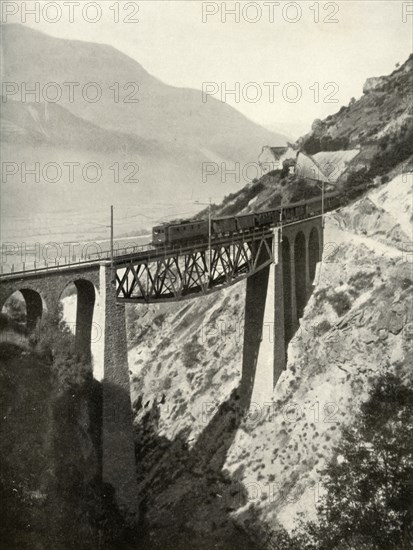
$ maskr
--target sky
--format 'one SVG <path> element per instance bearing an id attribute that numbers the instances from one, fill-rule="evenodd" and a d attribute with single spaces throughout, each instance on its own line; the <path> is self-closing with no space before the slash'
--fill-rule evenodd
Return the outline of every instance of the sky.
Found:
<path id="1" fill-rule="evenodd" d="M 99 12 L 96 7 L 89 7 L 84 18 L 82 12 L 85 2 L 74 9 L 71 23 L 69 7 L 62 8 L 60 21 L 56 21 L 55 2 L 40 2 L 41 9 L 48 5 L 47 12 L 41 11 L 38 22 L 30 14 L 26 14 L 26 24 L 54 36 L 110 44 L 138 61 L 150 73 L 164 82 L 174 86 L 209 90 L 216 98 L 227 102 L 259 124 L 288 133 L 295 138 L 309 130 L 313 120 L 335 112 L 353 97 L 360 97 L 366 77 L 391 73 L 397 62 L 404 63 L 412 49 L 413 3 L 399 0 L 318 2 L 312 0 L 268 2 L 205 2 L 201 0 L 169 1 L 146 0 L 133 2 L 105 0 L 98 2 L 101 16 L 97 22 L 92 22 Z M 22 12 L 8 16 L 8 22 L 21 22 Z M 22 2 L 29 7 L 35 2 Z M 238 95 L 228 92 L 239 89 Z"/>

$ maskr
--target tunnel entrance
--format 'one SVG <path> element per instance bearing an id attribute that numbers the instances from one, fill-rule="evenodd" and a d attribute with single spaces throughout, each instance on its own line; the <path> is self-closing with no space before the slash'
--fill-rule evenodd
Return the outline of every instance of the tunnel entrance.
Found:
<path id="1" fill-rule="evenodd" d="M 306 286 L 306 242 L 304 234 L 300 231 L 296 236 L 294 245 L 295 259 L 295 286 L 297 310 L 297 317 L 301 318 L 303 314 L 306 303 L 306 295 L 307 291 Z"/>

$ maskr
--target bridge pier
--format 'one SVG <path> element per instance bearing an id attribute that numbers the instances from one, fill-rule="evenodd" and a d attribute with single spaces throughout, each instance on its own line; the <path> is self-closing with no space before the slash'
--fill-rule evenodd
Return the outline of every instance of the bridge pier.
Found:
<path id="1" fill-rule="evenodd" d="M 274 230 L 272 242 L 274 262 L 247 279 L 246 294 L 243 356 L 242 369 L 242 382 L 241 386 L 244 390 L 243 398 L 248 392 L 261 402 L 269 399 L 281 373 L 285 367 L 286 351 L 285 343 L 282 250 L 279 230 Z"/>
<path id="2" fill-rule="evenodd" d="M 273 312 L 271 300 L 268 296 L 273 288 L 273 270 L 271 264 L 248 278 L 246 284 L 246 289 L 242 369 L 240 392 L 241 403 L 248 404 L 258 379 L 264 387 L 269 383 L 272 390 L 272 381 L 269 372 L 268 362 L 273 360 L 273 339 L 269 336 L 273 328 Z"/>
<path id="3" fill-rule="evenodd" d="M 91 361 L 91 341 L 92 325 L 95 302 L 95 290 L 93 284 L 88 281 L 82 280 L 77 280 L 75 284 L 77 291 L 76 333 L 75 336 L 77 350 L 82 354 L 86 361 Z"/>
<path id="4" fill-rule="evenodd" d="M 289 283 L 291 288 L 290 294 L 291 298 L 291 334 L 289 335 L 290 339 L 296 331 L 298 327 L 297 299 L 296 292 L 296 264 L 295 243 L 295 239 L 288 239 L 290 246 L 290 279 Z"/>
<path id="5" fill-rule="evenodd" d="M 275 386 L 283 370 L 285 370 L 287 355 L 287 348 L 288 344 L 286 332 L 286 313 L 284 305 L 284 296 L 285 288 L 289 283 L 289 281 L 284 281 L 283 259 L 282 240 L 282 232 L 278 231 L 276 237 L 276 246 L 274 250 L 274 254 L 275 264 L 270 266 L 274 272 L 274 291 L 275 295 L 274 304 L 274 338 L 273 361 L 273 375 L 272 386 Z"/>
<path id="6" fill-rule="evenodd" d="M 274 262 L 248 278 L 246 285 L 246 296 L 242 377 L 244 392 L 250 391 L 261 402 L 271 397 L 272 391 L 286 366 L 288 344 L 299 327 L 299 319 L 302 315 L 303 310 L 311 295 L 316 263 L 320 261 L 323 240 L 320 220 L 313 220 L 305 226 L 289 226 L 281 230 L 274 229 L 272 242 Z M 300 311 L 297 307 L 300 302 Z"/>
<path id="7" fill-rule="evenodd" d="M 308 233 L 306 233 L 305 238 L 305 275 L 306 297 L 306 301 L 308 301 L 312 293 L 312 283 L 310 275 L 310 252 L 309 248 L 310 244 L 310 237 Z"/>
<path id="8" fill-rule="evenodd" d="M 138 513 L 138 503 L 135 454 L 132 417 L 126 334 L 126 328 L 125 305 L 116 303 L 116 296 L 112 281 L 110 266 L 100 265 L 100 285 L 102 310 L 104 346 L 102 390 L 103 394 L 102 427 L 101 437 L 102 445 L 102 475 L 103 481 L 109 483 L 114 487 L 118 504 L 131 518 L 137 519 Z"/>

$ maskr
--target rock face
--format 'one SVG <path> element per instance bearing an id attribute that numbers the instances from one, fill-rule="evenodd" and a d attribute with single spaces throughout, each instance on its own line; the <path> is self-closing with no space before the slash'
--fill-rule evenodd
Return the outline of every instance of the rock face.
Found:
<path id="1" fill-rule="evenodd" d="M 368 78 L 363 88 L 363 94 L 357 101 L 353 98 L 347 106 L 342 106 L 337 113 L 329 116 L 323 121 L 315 121 L 310 132 L 298 141 L 299 145 L 309 154 L 314 155 L 320 152 L 359 149 L 360 153 L 350 164 L 350 168 L 359 169 L 362 164 L 368 169 L 373 165 L 386 165 L 383 174 L 405 158 L 399 158 L 405 147 L 408 152 L 403 156 L 408 157 L 411 151 L 410 147 L 412 127 L 412 110 L 411 103 L 408 99 L 412 81 L 413 56 L 411 55 L 402 66 L 393 71 L 390 75 Z"/>
<path id="2" fill-rule="evenodd" d="M 363 87 L 363 94 L 367 94 L 373 90 L 379 89 L 380 88 L 384 86 L 388 80 L 388 78 L 386 77 L 372 77 L 367 79 Z"/>
<path id="3" fill-rule="evenodd" d="M 403 373 L 408 371 L 412 355 L 412 274 L 408 256 L 401 245 L 407 237 L 404 226 L 397 239 L 393 228 L 400 221 L 395 217 L 394 200 L 411 203 L 411 194 L 396 179 L 350 206 L 328 215 L 326 222 L 324 256 L 319 268 L 313 293 L 300 321 L 300 328 L 289 345 L 287 370 L 282 374 L 270 400 L 261 399 L 256 387 L 247 415 L 242 415 L 237 406 L 236 391 L 240 382 L 245 287 L 243 283 L 209 297 L 184 304 L 129 309 L 129 332 L 134 338 L 129 353 L 136 417 L 140 490 L 146 509 L 145 517 L 153 542 L 185 541 L 188 548 L 235 548 L 240 529 L 244 540 L 255 540 L 259 549 L 272 537 L 270 526 L 282 525 L 291 529 L 300 511 L 313 518 L 322 486 L 322 470 L 340 436 L 340 431 L 353 417 L 361 402 L 365 400 L 370 382 L 380 372 L 393 369 Z"/>

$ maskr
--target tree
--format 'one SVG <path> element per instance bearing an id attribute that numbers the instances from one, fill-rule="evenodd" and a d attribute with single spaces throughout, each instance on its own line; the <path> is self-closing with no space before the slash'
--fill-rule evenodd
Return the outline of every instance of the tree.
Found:
<path id="1" fill-rule="evenodd" d="M 398 376 L 387 373 L 378 378 L 371 389 L 368 400 L 361 406 L 360 412 L 352 424 L 343 431 L 342 438 L 335 450 L 334 456 L 324 472 L 323 482 L 326 492 L 318 511 L 317 522 L 302 522 L 280 550 L 385 550 L 407 550 L 413 548 L 413 388 L 405 384 Z"/>
<path id="2" fill-rule="evenodd" d="M 371 390 L 369 398 L 361 408 L 361 413 L 350 427 L 344 430 L 342 439 L 336 450 L 335 457 L 329 464 L 325 472 L 326 497 L 320 510 L 322 537 L 332 546 L 344 542 L 353 542 L 373 544 L 373 548 L 381 549 L 398 548 L 412 540 L 413 512 L 413 419 L 413 390 L 402 383 L 400 378 L 391 374 L 386 374 L 378 379 Z"/>

